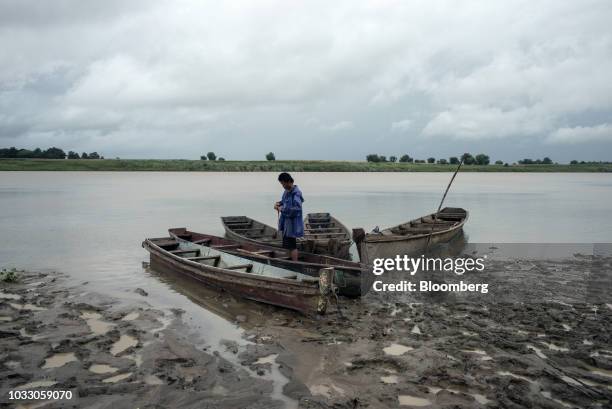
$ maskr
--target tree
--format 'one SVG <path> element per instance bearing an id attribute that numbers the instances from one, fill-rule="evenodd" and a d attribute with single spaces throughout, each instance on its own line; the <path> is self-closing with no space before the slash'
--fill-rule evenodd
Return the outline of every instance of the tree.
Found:
<path id="1" fill-rule="evenodd" d="M 32 158 L 41 158 L 43 155 L 43 153 L 41 149 L 40 148 L 36 148 L 32 153 Z"/>
<path id="2" fill-rule="evenodd" d="M 471 165 L 475 163 L 475 160 L 473 156 L 469 153 L 464 153 L 462 156 L 465 165 Z"/>
<path id="3" fill-rule="evenodd" d="M 379 158 L 380 158 L 380 162 L 387 162 L 387 160 L 386 156 L 382 155 L 380 155 Z"/>
<path id="4" fill-rule="evenodd" d="M 452 164 L 459 164 L 459 159 L 456 157 L 450 157 L 449 159 L 449 163 Z"/>
<path id="5" fill-rule="evenodd" d="M 367 162 L 380 162 L 381 160 L 380 156 L 377 154 L 368 154 L 366 157 Z"/>
<path id="6" fill-rule="evenodd" d="M 498 161 L 495 161 L 495 165 L 503 165 L 504 162 L 500 160 L 496 160 Z"/>
<path id="7" fill-rule="evenodd" d="M 543 164 L 552 164 L 552 160 L 548 157 L 544 157 L 544 159 L 542 161 Z"/>
<path id="8" fill-rule="evenodd" d="M 84 151 L 81 155 L 81 159 L 89 159 L 89 157 L 87 153 L 85 152 Z"/>
<path id="9" fill-rule="evenodd" d="M 205 155 L 201 155 L 203 156 L 200 156 L 200 159 L 205 161 L 206 159 L 207 161 L 207 157 Z"/>
<path id="10" fill-rule="evenodd" d="M 479 154 L 477 154 L 475 158 L 475 163 L 478 165 L 487 165 L 490 163 L 490 159 L 488 155 L 481 153 Z"/>
<path id="11" fill-rule="evenodd" d="M 68 154 L 68 159 L 80 159 L 79 154 L 73 151 L 69 151 Z"/>
<path id="12" fill-rule="evenodd" d="M 425 160 L 422 160 L 416 159 L 415 158 L 414 163 L 425 163 Z"/>
<path id="13" fill-rule="evenodd" d="M 20 158 L 32 158 L 33 156 L 33 152 L 27 149 L 20 149 L 17 154 L 17 157 Z"/>
<path id="14" fill-rule="evenodd" d="M 89 154 L 89 159 L 100 159 L 100 157 L 98 153 L 97 152 L 93 152 Z"/>
<path id="15" fill-rule="evenodd" d="M 435 164 L 435 159 L 434 157 L 430 157 L 427 159 L 427 163 L 433 164 L 434 162 Z"/>
<path id="16" fill-rule="evenodd" d="M 408 155 L 409 154 L 405 154 L 400 157 L 399 162 L 410 163 L 411 163 L 415 160 Z"/>
<path id="17" fill-rule="evenodd" d="M 225 161 L 225 158 L 221 157 L 220 158 L 219 156 L 218 161 Z"/>
<path id="18" fill-rule="evenodd" d="M 578 161 L 577 160 L 573 160 L 569 163 L 572 165 L 577 165 L 578 163 Z"/>
<path id="19" fill-rule="evenodd" d="M 52 147 L 42 152 L 42 156 L 45 158 L 50 159 L 65 159 L 66 155 L 66 153 L 61 149 L 54 147 Z"/>
<path id="20" fill-rule="evenodd" d="M 270 161 L 274 161 L 276 160 L 275 155 L 273 152 L 268 152 L 270 153 L 266 154 L 266 160 Z"/>
<path id="21" fill-rule="evenodd" d="M 440 164 L 444 165 L 448 163 L 449 162 L 445 159 L 439 159 L 438 162 L 438 164 Z"/>
<path id="22" fill-rule="evenodd" d="M 395 156 L 390 156 L 389 161 L 391 162 L 395 162 L 397 161 L 397 157 Z"/>
<path id="23" fill-rule="evenodd" d="M 527 158 L 520 160 L 517 162 L 522 165 L 528 165 L 535 164 L 534 160 Z"/>
<path id="24" fill-rule="evenodd" d="M 216 154 L 213 152 L 208 152 L 207 154 L 207 158 L 211 161 L 215 161 L 216 159 Z"/>

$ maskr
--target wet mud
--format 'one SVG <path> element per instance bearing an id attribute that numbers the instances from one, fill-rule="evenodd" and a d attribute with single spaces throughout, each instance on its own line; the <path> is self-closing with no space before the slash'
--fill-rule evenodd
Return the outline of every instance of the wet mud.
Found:
<path id="1" fill-rule="evenodd" d="M 3 347 L 0 357 L 1 396 L 5 399 L 8 388 L 72 389 L 79 397 L 71 402 L 52 402 L 44 407 L 183 408 L 549 408 L 609 408 L 612 401 L 612 303 L 588 303 L 583 293 L 571 300 L 571 280 L 551 279 L 537 303 L 537 288 L 531 285 L 529 302 L 498 303 L 474 299 L 430 300 L 399 294 L 371 292 L 361 300 L 340 299 L 341 314 L 333 302 L 325 318 L 306 317 L 287 310 L 237 299 L 228 294 L 199 289 L 191 282 L 159 276 L 175 290 L 187 294 L 190 300 L 208 309 L 241 329 L 240 339 L 222 339 L 219 344 L 202 347 L 180 309 L 162 311 L 149 307 L 145 297 L 140 305 L 127 306 L 109 298 L 67 287 L 65 279 L 31 274 L 18 284 L 2 284 L 0 303 L 0 334 Z M 566 262 L 535 262 L 536 269 L 512 265 L 537 282 L 537 273 L 549 278 L 576 267 Z M 201 338 L 215 338 L 215 334 L 200 333 Z M 524 285 L 515 271 L 516 286 Z"/>

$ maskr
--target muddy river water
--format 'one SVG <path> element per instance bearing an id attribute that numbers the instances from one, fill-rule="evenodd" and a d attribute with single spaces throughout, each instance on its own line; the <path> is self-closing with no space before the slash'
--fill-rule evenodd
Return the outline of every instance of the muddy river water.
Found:
<path id="1" fill-rule="evenodd" d="M 235 318 L 245 312 L 226 304 L 217 306 L 211 297 L 178 277 L 163 276 L 142 266 L 148 255 L 139 245 L 144 238 L 165 236 L 168 227 L 188 227 L 193 230 L 223 235 L 219 217 L 225 215 L 247 215 L 272 225 L 277 218 L 271 206 L 281 192 L 274 173 L 202 173 L 0 172 L 0 267 L 14 267 L 43 272 L 61 271 L 85 298 L 90 290 L 117 299 L 123 303 L 142 302 L 142 294 L 133 290 L 140 288 L 146 290 L 146 302 L 153 308 L 165 311 L 180 309 L 190 331 L 197 335 L 198 347 L 216 351 L 235 364 L 241 360 L 230 349 L 246 350 L 252 344 Z M 447 199 L 446 205 L 464 207 L 471 212 L 465 231 L 469 242 L 523 243 L 612 243 L 612 218 L 609 213 L 612 200 L 612 176 L 604 174 L 544 174 L 464 173 L 459 175 Z M 350 227 L 388 226 L 435 210 L 450 175 L 445 173 L 295 173 L 294 177 L 305 195 L 305 212 L 329 211 Z M 297 402 L 283 394 L 282 389 L 289 380 L 278 369 L 276 354 L 271 353 L 257 358 L 273 365 L 265 377 L 273 382 L 273 397 L 285 407 L 295 407 Z M 428 406 L 432 399 L 404 386 L 394 399 L 407 406 Z M 308 385 L 311 391 L 327 397 L 343 396 L 344 391 L 328 379 Z M 383 357 L 381 382 L 391 387 L 398 383 L 397 372 L 404 368 Z M 386 348 L 382 356 L 402 356 L 419 346 L 390 341 L 380 343 Z M 82 316 L 94 333 L 103 333 L 113 328 L 90 311 Z M 386 314 L 399 322 L 407 322 L 407 333 L 414 335 L 414 317 L 403 310 L 404 315 Z M 49 358 L 46 365 L 50 367 L 73 360 L 74 356 L 60 354 Z M 472 349 L 455 349 L 461 354 L 482 361 L 475 344 Z M 117 341 L 116 351 L 133 346 L 134 339 L 122 338 Z M 439 398 L 456 390 L 449 387 L 434 387 L 433 395 Z M 467 394 L 484 406 L 488 401 L 476 390 Z M 90 371 L 114 373 L 113 367 L 95 366 Z M 514 373 L 499 371 L 511 380 Z M 283 312 L 280 321 L 291 319 Z M 356 358 L 351 365 L 364 365 Z M 442 358 L 430 351 L 433 360 Z M 546 351 L 555 349 L 539 343 Z M 463 331 L 471 336 L 473 329 Z"/>

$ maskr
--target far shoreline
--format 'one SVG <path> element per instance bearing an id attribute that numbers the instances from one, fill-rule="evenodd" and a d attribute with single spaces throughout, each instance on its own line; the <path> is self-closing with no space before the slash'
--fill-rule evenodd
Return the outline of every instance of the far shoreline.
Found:
<path id="1" fill-rule="evenodd" d="M 0 171 L 165 171 L 188 172 L 277 172 L 281 171 L 302 172 L 454 172 L 458 165 L 444 164 L 387 162 L 380 163 L 361 161 L 292 160 L 254 161 L 236 161 L 232 160 L 218 161 L 178 159 L 0 159 Z M 491 164 L 487 165 L 463 165 L 460 172 L 505 172 L 509 173 L 522 172 L 553 173 L 607 173 L 612 172 L 612 163 L 581 163 L 579 164 L 534 164 L 526 165 L 522 164 L 502 165 Z"/>

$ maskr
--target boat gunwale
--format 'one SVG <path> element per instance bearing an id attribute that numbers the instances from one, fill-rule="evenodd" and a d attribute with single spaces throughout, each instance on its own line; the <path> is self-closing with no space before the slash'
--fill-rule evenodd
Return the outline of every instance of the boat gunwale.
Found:
<path id="1" fill-rule="evenodd" d="M 369 233 L 364 237 L 364 242 L 369 243 L 378 243 L 387 242 L 406 241 L 415 240 L 423 238 L 426 238 L 431 235 L 433 237 L 452 232 L 462 228 L 468 220 L 469 212 L 465 209 L 465 217 L 457 224 L 447 229 L 426 233 L 422 233 L 411 235 L 406 235 L 392 234 L 386 235 L 380 234 L 380 235 Z M 435 215 L 437 213 L 433 213 L 420 217 L 420 218 L 411 220 L 405 223 L 399 224 L 382 230 L 384 231 L 389 231 L 402 225 L 408 223 L 418 220 L 422 218 Z M 435 223 L 433 223 L 434 227 Z"/>
<path id="2" fill-rule="evenodd" d="M 312 295 L 319 295 L 319 282 L 315 279 L 311 281 L 307 281 L 258 275 L 213 266 L 195 262 L 175 255 L 157 245 L 149 239 L 145 239 L 143 243 L 143 247 L 151 252 L 156 252 L 159 257 L 168 258 L 187 267 L 193 268 L 199 272 L 203 269 L 209 270 L 213 273 L 218 273 L 220 277 L 214 277 L 215 280 L 222 281 L 229 281 L 224 276 L 230 276 L 237 279 L 244 279 L 256 282 L 276 285 L 281 284 L 286 286 L 295 287 L 296 290 L 286 291 L 294 293 L 302 292 L 308 295 L 312 292 Z M 197 246 L 195 243 L 188 242 Z M 150 247 L 150 250 L 144 246 Z M 245 261 L 252 261 L 247 259 Z"/>
<path id="3" fill-rule="evenodd" d="M 328 264 L 305 261 L 299 261 L 287 260 L 276 257 L 271 257 L 244 249 L 238 247 L 238 249 L 227 251 L 220 249 L 217 250 L 240 257 L 240 254 L 232 254 L 235 252 L 239 253 L 243 252 L 251 257 L 256 257 L 261 260 L 278 260 L 291 265 L 300 265 L 310 267 L 332 267 L 336 269 L 353 271 L 362 273 L 368 270 L 368 266 L 363 263 L 341 259 L 331 256 L 309 253 L 314 256 L 319 256 L 330 259 L 330 261 L 338 261 L 338 264 Z M 176 231 L 184 228 L 171 228 L 168 232 L 173 237 L 177 239 L 193 243 L 192 241 L 179 237 Z M 192 231 L 185 228 L 184 233 L 197 234 L 206 236 L 217 237 L 212 235 Z M 278 248 L 257 243 L 258 246 L 265 247 L 269 247 L 270 250 L 276 251 L 283 250 Z M 356 265 L 344 265 L 340 263 L 352 263 Z M 267 262 L 262 262 L 262 264 L 267 264 Z M 227 239 L 233 241 L 235 240 Z"/>

